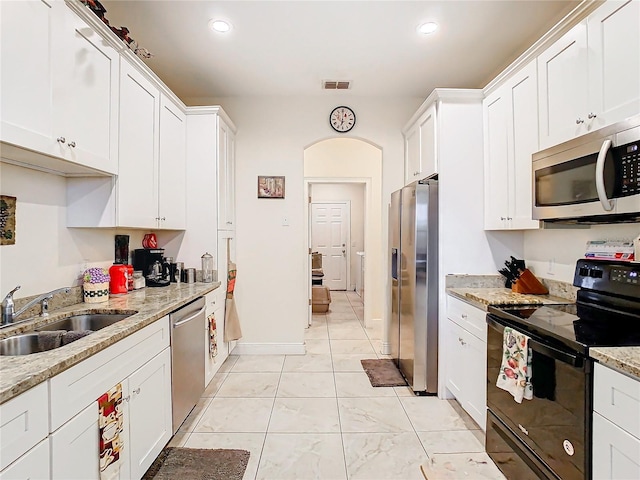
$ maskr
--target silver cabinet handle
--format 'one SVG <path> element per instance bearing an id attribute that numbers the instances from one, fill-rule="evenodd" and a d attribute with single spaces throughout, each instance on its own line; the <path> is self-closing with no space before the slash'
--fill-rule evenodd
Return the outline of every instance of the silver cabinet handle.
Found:
<path id="1" fill-rule="evenodd" d="M 605 139 L 599 152 L 596 163 L 596 190 L 600 201 L 604 210 L 607 211 L 611 211 L 614 205 L 613 201 L 608 198 L 606 194 L 606 190 L 604 180 L 604 168 L 607 154 L 609 149 L 612 145 L 611 139 Z"/>
<path id="2" fill-rule="evenodd" d="M 597 115 L 593 113 L 589 113 L 588 116 L 589 119 L 592 119 L 597 117 Z"/>
<path id="3" fill-rule="evenodd" d="M 75 148 L 76 146 L 76 145 L 75 141 L 72 141 L 68 143 L 68 146 L 72 148 Z"/>
<path id="4" fill-rule="evenodd" d="M 462 346 L 463 344 L 463 346 L 466 345 L 466 341 L 465 343 L 461 337 L 458 338 L 458 339 Z"/>
<path id="5" fill-rule="evenodd" d="M 130 396 L 127 396 L 122 399 L 124 402 L 129 402 L 130 398 Z"/>
<path id="6" fill-rule="evenodd" d="M 502 221 L 506 220 L 506 217 L 501 216 L 500 218 Z"/>
<path id="7" fill-rule="evenodd" d="M 204 307 L 201 309 L 196 313 L 188 317 L 187 318 L 173 324 L 172 326 L 174 329 L 179 327 L 187 323 L 205 312 L 205 307 Z"/>
<path id="8" fill-rule="evenodd" d="M 461 313 L 461 317 L 464 319 L 468 318 L 468 315 L 463 313 L 462 315 Z"/>
<path id="9" fill-rule="evenodd" d="M 161 217 L 160 220 L 165 221 L 166 221 L 166 217 Z"/>
<path id="10" fill-rule="evenodd" d="M 576 119 L 576 124 L 579 124 L 577 125 L 584 123 L 584 120 L 580 118 Z"/>
<path id="11" fill-rule="evenodd" d="M 507 220 L 511 220 L 514 218 L 511 217 L 507 217 Z"/>
<path id="12" fill-rule="evenodd" d="M 135 394 L 139 394 L 141 390 L 141 389 L 139 386 L 137 389 L 133 390 L 134 395 Z"/>
<path id="13" fill-rule="evenodd" d="M 66 143 L 66 138 L 61 136 L 57 138 L 57 142 L 62 143 Z"/>

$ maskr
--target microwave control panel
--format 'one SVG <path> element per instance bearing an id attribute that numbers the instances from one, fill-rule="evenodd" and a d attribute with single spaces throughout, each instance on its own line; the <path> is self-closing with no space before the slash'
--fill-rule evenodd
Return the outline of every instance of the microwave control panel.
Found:
<path id="1" fill-rule="evenodd" d="M 640 142 L 637 142 L 617 147 L 618 152 L 620 156 L 620 161 L 619 165 L 620 169 L 619 182 L 620 196 L 628 196 L 640 193 Z"/>

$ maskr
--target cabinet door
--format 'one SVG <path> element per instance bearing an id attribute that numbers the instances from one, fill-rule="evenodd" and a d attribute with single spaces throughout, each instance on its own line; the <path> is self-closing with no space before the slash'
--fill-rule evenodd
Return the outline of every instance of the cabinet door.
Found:
<path id="1" fill-rule="evenodd" d="M 58 143 L 59 155 L 69 160 L 114 174 L 118 174 L 117 151 L 117 126 L 119 71 L 119 54 L 90 27 L 66 6 L 54 9 L 55 29 L 51 40 L 53 48 L 53 103 L 54 137 L 66 139 Z"/>
<path id="2" fill-rule="evenodd" d="M 0 473 L 0 480 L 14 480 L 18 479 L 41 480 L 48 480 L 50 477 L 50 468 L 49 439 L 47 438 L 27 452 L 20 458 Z M 71 477 L 59 477 L 62 478 L 73 478 Z"/>
<path id="3" fill-rule="evenodd" d="M 593 412 L 593 442 L 592 475 L 594 479 L 624 480 L 640 478 L 640 440 L 598 414 Z"/>
<path id="4" fill-rule="evenodd" d="M 483 103 L 485 144 L 484 151 L 484 229 L 489 230 L 505 229 L 508 209 L 508 187 L 510 182 L 508 137 L 507 135 L 510 105 L 507 85 L 501 87 L 485 99 Z"/>
<path id="5" fill-rule="evenodd" d="M 461 405 L 464 405 L 465 393 L 466 393 L 464 368 L 466 368 L 465 359 L 465 354 L 462 335 L 463 329 L 452 321 L 448 319 L 447 324 L 449 330 L 448 335 L 448 344 L 446 385 L 448 389 L 456 398 Z"/>
<path id="6" fill-rule="evenodd" d="M 186 118 L 179 108 L 163 95 L 161 99 L 160 125 L 159 166 L 159 187 L 158 185 L 160 227 L 170 229 L 186 229 L 186 223 Z"/>
<path id="7" fill-rule="evenodd" d="M 545 51 L 538 57 L 540 132 L 540 148 L 544 149 L 572 138 L 586 132 L 585 123 L 587 119 L 588 109 L 587 99 L 588 77 L 587 38 L 586 21 L 577 25 Z"/>
<path id="8" fill-rule="evenodd" d="M 486 371 L 486 343 L 480 340 L 466 331 L 462 330 L 462 337 L 463 347 L 465 351 L 465 363 L 459 367 L 465 368 L 466 399 L 463 406 L 466 411 L 481 428 L 484 432 L 486 429 L 486 392 L 487 388 Z"/>
<path id="9" fill-rule="evenodd" d="M 97 402 L 94 402 L 51 435 L 52 469 L 52 475 L 54 479 L 82 480 L 99 479 L 99 440 L 98 407 Z"/>
<path id="10" fill-rule="evenodd" d="M 55 142 L 52 131 L 52 100 L 51 47 L 50 41 L 53 25 L 53 9 L 66 8 L 63 2 L 47 2 L 40 0 L 23 1 L 0 1 L 0 53 L 2 60 L 2 67 L 0 73 L 1 119 L 0 140 L 39 151 L 53 151 Z M 24 30 L 28 25 L 28 33 Z"/>
<path id="11" fill-rule="evenodd" d="M 628 0 L 626 1 L 607 1 L 588 17 L 589 73 L 589 114 L 597 116 L 587 120 L 593 128 L 598 128 L 640 113 L 640 2 Z"/>
<path id="12" fill-rule="evenodd" d="M 171 438 L 172 434 L 171 389 L 171 362 L 170 347 L 166 349 L 140 368 L 129 377 L 129 390 L 130 394 L 129 409 L 129 435 L 131 471 L 131 478 L 141 478 L 148 468 Z"/>
<path id="13" fill-rule="evenodd" d="M 510 104 L 511 104 L 508 134 L 509 151 L 511 158 L 509 173 L 511 179 L 509 193 L 508 225 L 510 229 L 532 229 L 539 228 L 539 222 L 532 219 L 532 155 L 539 150 L 538 127 L 538 98 L 536 62 L 533 61 L 516 74 L 509 84 Z"/>
<path id="14" fill-rule="evenodd" d="M 160 105 L 159 92 L 155 86 L 127 62 L 122 59 L 121 64 L 120 104 L 119 173 L 117 182 L 118 198 L 118 225 L 125 227 L 137 227 L 156 228 L 158 220 L 158 150 L 157 145 Z"/>
<path id="15" fill-rule="evenodd" d="M 419 123 L 420 141 L 420 165 L 418 179 L 429 177 L 437 172 L 436 117 L 436 107 L 434 103 L 427 110 L 420 119 Z"/>
<path id="16" fill-rule="evenodd" d="M 408 184 L 413 182 L 419 174 L 422 169 L 420 155 L 420 132 L 418 126 L 415 125 L 407 132 L 405 140 L 405 153 L 406 157 L 405 176 L 405 183 Z"/>
<path id="17" fill-rule="evenodd" d="M 218 152 L 217 156 L 218 176 L 218 230 L 232 230 L 235 228 L 233 215 L 235 194 L 235 163 L 232 154 L 234 154 L 234 144 L 233 133 L 225 123 L 219 119 L 218 122 L 218 144 L 217 148 Z"/>

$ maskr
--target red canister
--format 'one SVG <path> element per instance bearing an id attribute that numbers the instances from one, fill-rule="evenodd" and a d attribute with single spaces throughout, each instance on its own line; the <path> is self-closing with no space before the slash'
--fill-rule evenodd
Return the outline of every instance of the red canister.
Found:
<path id="1" fill-rule="evenodd" d="M 134 285 L 133 276 L 134 269 L 132 265 L 126 265 L 127 269 L 127 287 L 128 291 L 132 291 L 134 289 Z"/>
<path id="2" fill-rule="evenodd" d="M 110 278 L 109 287 L 109 291 L 111 295 L 117 295 L 126 294 L 128 290 L 128 269 L 127 265 L 119 264 L 115 264 L 110 267 L 109 272 Z"/>

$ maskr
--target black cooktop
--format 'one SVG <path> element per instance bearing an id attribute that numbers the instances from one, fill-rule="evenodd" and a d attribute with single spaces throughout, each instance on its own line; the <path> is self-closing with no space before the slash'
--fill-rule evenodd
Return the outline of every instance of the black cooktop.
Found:
<path id="1" fill-rule="evenodd" d="M 578 304 L 556 305 L 513 307 L 489 307 L 489 313 L 501 318 L 506 323 L 535 337 L 540 337 L 546 341 L 562 344 L 576 351 L 586 355 L 589 347 L 600 346 L 640 346 L 640 311 L 636 314 L 628 312 L 620 313 L 594 306 Z"/>

